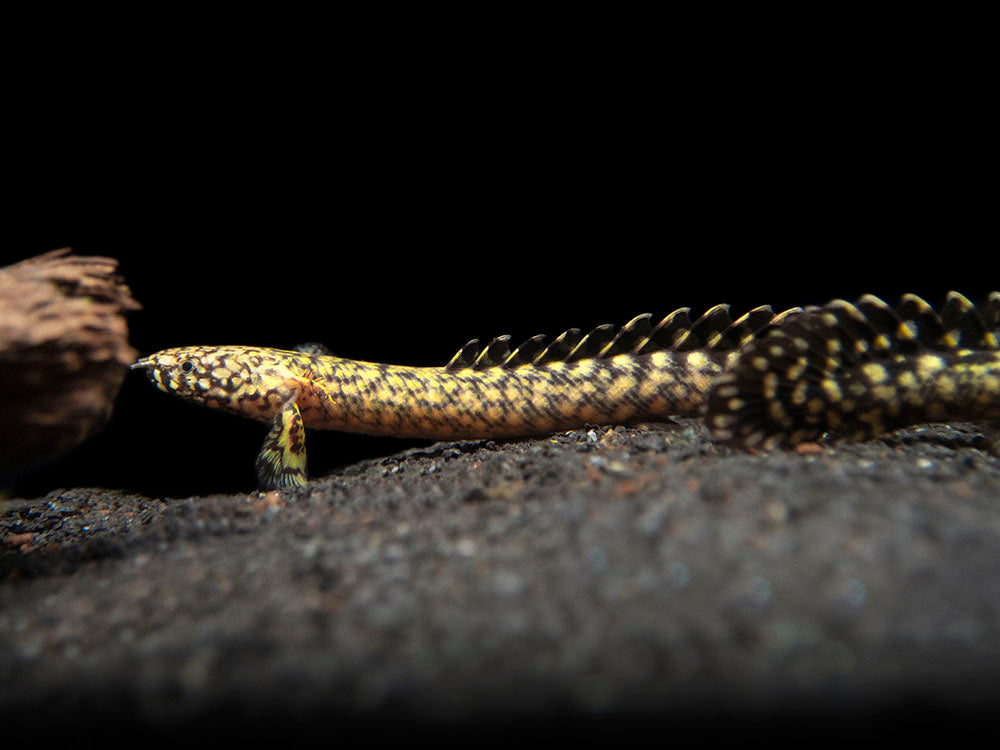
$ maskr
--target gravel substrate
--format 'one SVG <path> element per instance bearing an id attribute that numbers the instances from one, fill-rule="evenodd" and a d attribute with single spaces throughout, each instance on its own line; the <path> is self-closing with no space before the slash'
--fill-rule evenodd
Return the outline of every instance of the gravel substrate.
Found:
<path id="1" fill-rule="evenodd" d="M 1000 673 L 1000 461 L 980 450 L 975 427 L 927 427 L 865 444 L 806 446 L 800 451 L 748 456 L 711 445 L 696 420 L 659 425 L 587 429 L 521 442 L 442 443 L 343 468 L 297 492 L 155 499 L 100 489 L 57 490 L 40 499 L 9 501 L 0 516 L 0 711 L 6 727 L 34 734 L 54 727 L 163 736 L 209 725 L 230 728 L 330 726 L 383 730 L 572 727 L 587 734 L 640 726 L 710 732 L 824 726 L 824 734 L 895 727 L 967 727 L 997 705 L 995 684 Z"/>

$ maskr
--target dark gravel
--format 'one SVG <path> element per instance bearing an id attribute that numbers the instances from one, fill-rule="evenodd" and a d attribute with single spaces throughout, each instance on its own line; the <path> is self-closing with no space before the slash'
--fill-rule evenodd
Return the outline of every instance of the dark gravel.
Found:
<path id="1" fill-rule="evenodd" d="M 738 454 L 709 444 L 698 421 L 635 428 L 598 428 L 516 443 L 444 443 L 346 467 L 298 492 L 155 499 L 98 489 L 58 490 L 36 500 L 9 502 L 0 517 L 0 709 L 6 728 L 34 735 L 58 726 L 103 739 L 108 731 L 162 738 L 212 724 L 229 730 L 326 725 L 376 732 L 385 729 L 571 728 L 589 734 L 650 725 L 661 731 L 739 732 L 821 726 L 823 734 L 970 727 L 998 704 L 995 685 L 1000 674 L 1000 461 L 979 449 L 976 429 L 958 426 L 906 431 L 872 443 L 820 447 L 813 453 Z"/>

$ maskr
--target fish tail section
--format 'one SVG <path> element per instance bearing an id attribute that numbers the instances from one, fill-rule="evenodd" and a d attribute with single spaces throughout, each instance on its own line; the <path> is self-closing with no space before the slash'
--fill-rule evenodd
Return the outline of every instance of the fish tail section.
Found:
<path id="1" fill-rule="evenodd" d="M 907 294 L 895 310 L 873 295 L 866 295 L 853 304 L 840 299 L 790 316 L 781 325 L 746 345 L 712 386 L 706 402 L 706 422 L 715 440 L 744 448 L 766 448 L 815 440 L 829 432 L 850 439 L 868 439 L 893 429 L 924 422 L 958 419 L 990 422 L 1000 418 L 1000 352 L 995 293 L 979 308 L 955 292 L 949 294 L 939 314 L 920 298 Z"/>

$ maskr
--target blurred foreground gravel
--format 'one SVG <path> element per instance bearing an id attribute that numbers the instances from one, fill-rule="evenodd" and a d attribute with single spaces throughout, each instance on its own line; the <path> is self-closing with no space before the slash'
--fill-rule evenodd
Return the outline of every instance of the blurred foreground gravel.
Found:
<path id="1" fill-rule="evenodd" d="M 8 730 L 143 731 L 150 739 L 209 725 L 228 728 L 331 726 L 339 739 L 348 728 L 572 727 L 585 732 L 653 726 L 667 732 L 821 727 L 821 733 L 931 726 L 957 732 L 995 709 L 1000 662 L 1000 461 L 977 449 L 977 430 L 961 425 L 900 432 L 880 442 L 753 456 L 712 446 L 697 421 L 681 420 L 664 426 L 581 430 L 534 441 L 445 443 L 347 467 L 294 493 L 152 499 L 97 489 L 60 490 L 38 500 L 9 502 L 0 516 L 0 716 Z"/>

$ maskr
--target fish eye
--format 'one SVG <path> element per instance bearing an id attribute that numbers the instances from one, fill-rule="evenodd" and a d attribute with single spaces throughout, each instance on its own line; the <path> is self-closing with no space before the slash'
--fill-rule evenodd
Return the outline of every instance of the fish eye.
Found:
<path id="1" fill-rule="evenodd" d="M 188 373 L 192 372 L 194 368 L 194 364 L 192 360 L 184 360 L 180 365 L 181 372 Z"/>

